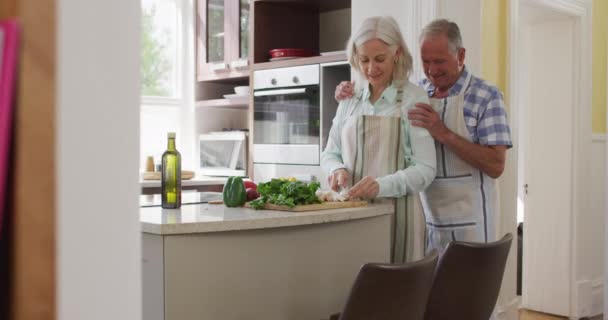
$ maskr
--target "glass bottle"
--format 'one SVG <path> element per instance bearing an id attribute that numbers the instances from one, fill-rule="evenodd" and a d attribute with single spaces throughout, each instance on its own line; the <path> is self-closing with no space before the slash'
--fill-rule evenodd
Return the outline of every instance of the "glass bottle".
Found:
<path id="1" fill-rule="evenodd" d="M 168 132 L 168 144 L 167 149 L 163 154 L 161 164 L 161 198 L 162 208 L 169 209 L 173 209 L 180 208 L 181 204 L 181 154 L 176 150 L 175 139 L 176 136 L 174 132 Z"/>

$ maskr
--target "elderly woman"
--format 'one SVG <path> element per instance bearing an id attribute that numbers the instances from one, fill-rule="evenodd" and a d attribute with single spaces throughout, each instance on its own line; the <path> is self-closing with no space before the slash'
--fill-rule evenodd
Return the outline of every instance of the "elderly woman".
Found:
<path id="1" fill-rule="evenodd" d="M 407 113 L 418 102 L 428 103 L 427 93 L 407 80 L 412 67 L 412 58 L 397 24 L 392 17 L 371 17 L 364 21 L 358 31 L 351 36 L 347 49 L 350 64 L 355 73 L 357 87 L 352 98 L 341 101 L 331 128 L 327 145 L 322 155 L 321 164 L 327 174 L 331 188 L 336 191 L 348 190 L 348 198 L 392 198 L 396 200 L 392 236 L 393 241 L 392 262 L 402 262 L 420 258 L 424 249 L 424 217 L 413 195 L 424 189 L 433 181 L 436 171 L 436 158 L 433 138 L 425 128 L 410 126 Z"/>

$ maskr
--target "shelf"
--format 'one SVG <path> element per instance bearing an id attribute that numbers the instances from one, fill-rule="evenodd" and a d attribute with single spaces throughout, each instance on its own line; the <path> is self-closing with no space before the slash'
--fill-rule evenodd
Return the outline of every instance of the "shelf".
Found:
<path id="1" fill-rule="evenodd" d="M 224 99 L 202 100 L 196 102 L 196 108 L 219 108 L 242 109 L 247 109 L 248 107 L 249 97 L 247 100 L 243 101 L 239 99 L 234 100 Z"/>
<path id="2" fill-rule="evenodd" d="M 343 61 L 347 61 L 347 56 L 345 52 L 340 52 L 336 53 L 312 57 L 300 58 L 270 62 L 257 63 L 253 65 L 252 70 L 259 70 L 279 68 L 286 67 L 290 67 L 304 65 L 325 63 Z"/>
<path id="3" fill-rule="evenodd" d="M 228 83 L 232 82 L 245 80 L 249 78 L 249 67 L 243 67 L 245 68 L 240 68 L 236 70 L 232 70 L 227 72 L 220 72 L 212 74 L 204 74 L 198 76 L 197 81 L 202 82 L 224 82 Z"/>

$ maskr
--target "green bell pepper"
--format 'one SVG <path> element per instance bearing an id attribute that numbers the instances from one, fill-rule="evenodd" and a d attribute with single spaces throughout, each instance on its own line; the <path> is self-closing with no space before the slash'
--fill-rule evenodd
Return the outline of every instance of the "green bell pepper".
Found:
<path id="1" fill-rule="evenodd" d="M 236 207 L 243 206 L 246 201 L 246 190 L 244 186 L 243 181 L 241 177 L 229 177 L 223 189 L 223 201 L 226 207 Z"/>

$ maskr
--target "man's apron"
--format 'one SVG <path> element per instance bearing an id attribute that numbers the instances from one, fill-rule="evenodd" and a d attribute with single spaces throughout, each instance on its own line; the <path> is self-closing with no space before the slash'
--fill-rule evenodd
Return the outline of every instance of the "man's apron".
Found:
<path id="1" fill-rule="evenodd" d="M 420 193 L 421 201 L 425 212 L 427 252 L 435 248 L 442 253 L 450 241 L 490 242 L 497 240 L 498 198 L 498 188 L 497 181 L 467 163 L 446 147 L 436 141 L 437 169 L 437 177 L 425 191 Z M 471 142 L 470 135 L 465 123 L 464 114 L 464 94 L 471 81 L 470 73 L 459 95 L 440 99 L 430 98 L 433 107 L 448 128 L 460 136 Z"/>
<path id="2" fill-rule="evenodd" d="M 407 167 L 405 158 L 406 152 L 405 145 L 410 146 L 409 137 L 409 123 L 406 112 L 403 118 L 401 98 L 403 94 L 402 90 L 398 90 L 397 99 L 398 107 L 393 115 L 385 116 L 365 115 L 351 116 L 358 104 L 354 102 L 349 113 L 349 118 L 346 122 L 341 133 L 342 153 L 343 162 L 350 175 L 351 187 L 367 175 L 375 178 L 392 174 Z M 385 202 L 393 202 L 395 206 L 395 212 L 393 216 L 391 236 L 392 241 L 391 250 L 391 262 L 400 263 L 420 259 L 424 252 L 424 229 L 423 214 L 418 200 L 412 195 L 396 198 L 375 199 L 374 203 Z M 402 141 L 403 136 L 408 137 L 408 141 Z"/>

